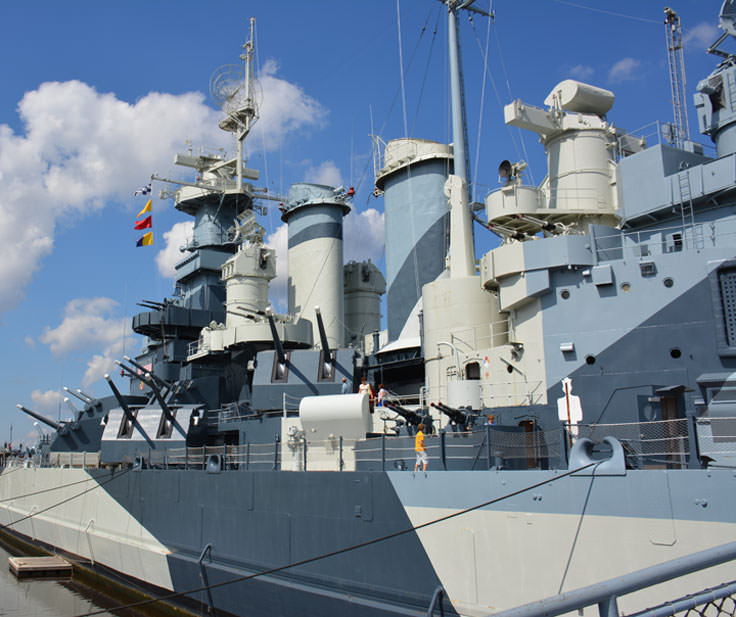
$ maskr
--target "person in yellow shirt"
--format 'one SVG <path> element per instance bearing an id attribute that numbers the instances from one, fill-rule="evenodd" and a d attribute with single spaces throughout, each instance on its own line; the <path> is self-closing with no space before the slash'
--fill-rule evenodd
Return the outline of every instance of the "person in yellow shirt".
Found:
<path id="1" fill-rule="evenodd" d="M 415 436 L 415 450 L 416 454 L 415 473 L 418 469 L 421 462 L 423 465 L 423 471 L 427 471 L 428 460 L 425 447 L 424 425 L 420 423 L 417 428 L 417 432 Z"/>

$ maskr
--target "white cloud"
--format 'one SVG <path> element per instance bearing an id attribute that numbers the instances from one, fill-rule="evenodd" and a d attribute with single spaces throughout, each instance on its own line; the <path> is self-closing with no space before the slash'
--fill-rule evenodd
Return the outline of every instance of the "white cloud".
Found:
<path id="1" fill-rule="evenodd" d="M 181 260 L 184 256 L 179 249 L 183 245 L 192 238 L 194 224 L 193 221 L 184 221 L 176 223 L 168 232 L 163 232 L 163 237 L 165 244 L 165 248 L 158 252 L 155 259 L 158 267 L 159 273 L 164 277 L 174 279 L 176 274 L 174 267 L 177 262 Z"/>
<path id="2" fill-rule="evenodd" d="M 641 62 L 631 57 L 627 57 L 615 63 L 610 70 L 608 76 L 609 82 L 616 83 L 631 80 L 636 78 L 635 73 L 640 66 Z"/>
<path id="3" fill-rule="evenodd" d="M 374 207 L 358 213 L 354 210 L 344 218 L 344 257 L 345 263 L 352 260 L 361 261 L 369 259 L 375 263 L 384 257 L 385 227 L 384 213 L 378 212 Z"/>
<path id="4" fill-rule="evenodd" d="M 38 339 L 43 343 L 49 345 L 52 352 L 57 355 L 92 346 L 108 345 L 121 338 L 122 334 L 127 331 L 127 320 L 108 316 L 117 309 L 118 303 L 109 298 L 99 297 L 97 298 L 80 298 L 69 301 L 66 306 L 63 319 L 60 325 L 55 328 L 46 327 L 43 334 Z"/>
<path id="5" fill-rule="evenodd" d="M 79 81 L 45 83 L 24 95 L 18 107 L 25 133 L 16 135 L 7 125 L 0 125 L 0 180 L 3 184 L 0 200 L 0 242 L 5 247 L 4 258 L 0 264 L 0 311 L 9 310 L 23 298 L 23 290 L 43 260 L 53 249 L 56 221 L 102 209 L 106 203 L 127 198 L 156 169 L 169 166 L 172 156 L 185 137 L 210 143 L 220 132 L 216 130 L 217 112 L 204 104 L 204 95 L 197 93 L 177 95 L 151 93 L 132 104 L 117 99 L 113 94 L 101 93 Z"/>
<path id="6" fill-rule="evenodd" d="M 572 67 L 569 72 L 572 77 L 579 80 L 586 80 L 591 78 L 595 72 L 593 68 L 589 66 L 580 64 Z"/>
<path id="7" fill-rule="evenodd" d="M 704 49 L 710 46 L 720 36 L 721 32 L 717 27 L 707 22 L 702 22 L 691 28 L 687 28 L 683 36 L 683 44 L 687 46 L 692 45 L 698 49 Z"/>
<path id="8" fill-rule="evenodd" d="M 63 402 L 64 396 L 62 393 L 57 390 L 49 390 L 45 392 L 41 392 L 38 388 L 31 393 L 31 410 L 44 414 L 50 414 L 56 416 L 59 405 Z"/>
<path id="9" fill-rule="evenodd" d="M 122 356 L 124 345 L 121 338 L 107 346 L 101 354 L 94 354 L 87 364 L 87 368 L 82 379 L 82 386 L 86 387 L 100 379 L 107 373 L 113 372 L 116 368 L 114 361 Z"/>
<path id="10" fill-rule="evenodd" d="M 72 300 L 67 304 L 62 322 L 55 328 L 47 327 L 39 338 L 41 342 L 48 345 L 53 353 L 58 355 L 84 349 L 101 349 L 102 351 L 95 353 L 87 363 L 87 368 L 82 380 L 82 386 L 88 386 L 102 377 L 106 373 L 115 370 L 114 361 L 122 355 L 124 346 L 132 347 L 135 340 L 129 329 L 129 318 L 114 316 L 119 304 L 112 299 L 101 297 L 88 299 L 82 298 Z"/>
<path id="11" fill-rule="evenodd" d="M 36 342 L 32 337 L 27 335 L 26 337 L 25 335 L 24 341 L 27 347 L 31 348 L 35 348 Z"/>
<path id="12" fill-rule="evenodd" d="M 305 174 L 305 182 L 325 185 L 333 187 L 337 187 L 343 184 L 341 172 L 333 161 L 328 160 L 315 167 L 308 168 Z"/>
<path id="13" fill-rule="evenodd" d="M 0 124 L 0 180 L 4 189 L 0 193 L 0 243 L 4 248 L 0 269 L 0 313 L 13 308 L 24 296 L 24 289 L 47 256 L 53 251 L 56 222 L 70 219 L 70 213 L 78 217 L 103 208 L 108 203 L 126 199 L 155 171 L 169 168 L 173 154 L 183 146 L 184 139 L 216 146 L 230 146 L 232 138 L 216 127 L 222 112 L 206 105 L 204 94 L 196 92 L 177 95 L 151 92 L 133 104 L 120 100 L 113 94 L 99 92 L 84 82 L 48 82 L 25 94 L 18 106 L 23 131 L 17 135 L 8 125 Z M 276 76 L 277 64 L 267 61 L 260 78 L 263 100 L 260 119 L 249 142 L 260 150 L 273 150 L 280 146 L 289 132 L 322 124 L 327 112 L 299 87 Z M 169 267 L 162 256 L 163 268 Z"/>
<path id="14" fill-rule="evenodd" d="M 287 294 L 288 272 L 288 229 L 286 223 L 282 223 L 272 234 L 266 237 L 265 242 L 268 247 L 274 249 L 277 257 L 276 266 L 276 277 L 270 282 L 269 289 L 269 300 L 278 312 L 285 312 L 287 308 L 288 295 Z"/>
<path id="15" fill-rule="evenodd" d="M 279 149 L 288 133 L 311 126 L 321 126 L 327 115 L 326 110 L 313 98 L 308 95 L 297 85 L 276 77 L 279 63 L 269 58 L 260 70 L 257 86 L 262 91 L 259 103 L 259 118 L 252 131 L 252 137 L 246 141 L 246 148 L 270 151 Z"/>

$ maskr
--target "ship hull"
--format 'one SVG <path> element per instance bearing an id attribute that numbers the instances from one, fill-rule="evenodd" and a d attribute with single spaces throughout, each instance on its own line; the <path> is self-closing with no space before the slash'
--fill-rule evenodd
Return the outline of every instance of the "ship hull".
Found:
<path id="1" fill-rule="evenodd" d="M 196 590 L 188 598 L 236 615 L 322 615 L 344 610 L 353 615 L 424 615 L 437 589 L 442 587 L 446 614 L 484 615 L 570 590 L 731 541 L 736 534 L 736 473 L 724 470 L 701 471 L 627 470 L 625 476 L 564 476 L 561 471 L 387 472 L 318 472 L 284 473 L 240 471 L 221 472 L 162 470 L 122 471 L 30 468 L 5 470 L 0 478 L 0 520 L 12 532 L 114 570 L 164 592 Z M 736 578 L 734 564 L 716 567 L 621 598 L 619 607 L 626 613 Z M 291 564 L 298 565 L 257 577 L 252 575 Z"/>

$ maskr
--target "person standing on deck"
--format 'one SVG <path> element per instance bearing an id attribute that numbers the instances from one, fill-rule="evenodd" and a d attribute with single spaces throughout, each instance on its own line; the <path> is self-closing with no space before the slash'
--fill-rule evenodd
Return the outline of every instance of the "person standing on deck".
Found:
<path id="1" fill-rule="evenodd" d="M 377 401 L 376 405 L 380 407 L 384 406 L 388 396 L 388 393 L 383 384 L 379 384 L 378 394 Z"/>
<path id="2" fill-rule="evenodd" d="M 417 427 L 417 432 L 415 436 L 415 450 L 416 454 L 415 473 L 418 469 L 421 462 L 423 466 L 422 471 L 426 472 L 428 463 L 428 460 L 425 448 L 424 424 L 420 423 Z"/>
<path id="3" fill-rule="evenodd" d="M 369 399 L 369 403 L 370 411 L 373 412 L 374 400 L 374 392 L 371 386 L 367 381 L 366 377 L 361 377 L 361 383 L 359 386 L 358 391 L 359 395 L 364 393 L 368 395 Z"/>

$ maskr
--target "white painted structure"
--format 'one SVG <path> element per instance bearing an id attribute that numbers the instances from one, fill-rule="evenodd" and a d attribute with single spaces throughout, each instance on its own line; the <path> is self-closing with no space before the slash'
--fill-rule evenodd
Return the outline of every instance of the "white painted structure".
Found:
<path id="1" fill-rule="evenodd" d="M 537 133 L 547 155 L 548 163 L 548 175 L 539 187 L 522 186 L 520 174 L 510 178 L 507 185 L 489 194 L 485 200 L 488 222 L 497 225 L 502 232 L 519 231 L 531 235 L 541 232 L 562 232 L 576 228 L 584 230 L 590 222 L 614 226 L 618 223 L 618 199 L 616 189 L 616 157 L 617 139 L 623 133 L 606 120 L 605 115 L 613 104 L 614 95 L 609 91 L 572 80 L 565 80 L 554 87 L 545 100 L 548 110 L 541 109 L 516 100 L 505 107 L 504 111 L 506 124 Z M 642 144 L 630 144 L 637 148 Z"/>
<path id="2" fill-rule="evenodd" d="M 331 348 L 344 346 L 343 250 L 342 219 L 350 210 L 344 199 L 343 192 L 327 186 L 299 183 L 290 187 L 288 204 L 281 218 L 288 224 L 289 241 L 288 256 L 289 271 L 288 294 L 288 314 L 312 320 L 313 341 L 319 341 L 318 325 L 312 311 L 314 306 L 320 307 L 328 342 Z"/>
<path id="3" fill-rule="evenodd" d="M 226 320 L 225 324 L 213 322 L 201 330 L 198 342 L 190 347 L 187 359 L 192 360 L 248 343 L 263 348 L 271 348 L 273 339 L 267 316 L 269 311 L 268 290 L 270 280 L 276 276 L 276 252 L 259 242 L 247 241 L 240 245 L 239 250 L 222 265 L 222 278 L 226 283 Z M 272 315 L 280 338 L 283 342 L 305 347 L 312 346 L 311 323 L 305 320 L 293 320 L 288 316 Z"/>
<path id="4" fill-rule="evenodd" d="M 447 263 L 449 275 L 427 284 L 422 289 L 424 347 L 425 353 L 425 380 L 428 403 L 439 402 L 447 403 L 450 395 L 449 383 L 470 378 L 478 380 L 478 387 L 469 386 L 452 389 L 453 406 L 470 406 L 476 409 L 480 407 L 480 366 L 489 348 L 506 343 L 505 331 L 494 333 L 491 324 L 504 319 L 498 313 L 498 304 L 494 295 L 482 289 L 479 277 L 475 275 L 472 228 L 466 185 L 458 176 L 449 176 L 445 189 L 450 208 L 450 246 Z"/>

